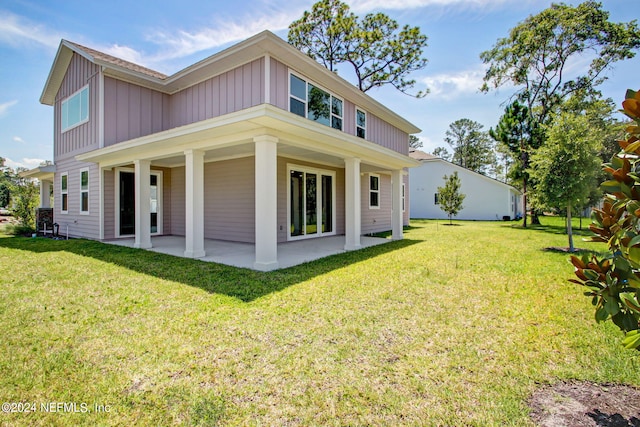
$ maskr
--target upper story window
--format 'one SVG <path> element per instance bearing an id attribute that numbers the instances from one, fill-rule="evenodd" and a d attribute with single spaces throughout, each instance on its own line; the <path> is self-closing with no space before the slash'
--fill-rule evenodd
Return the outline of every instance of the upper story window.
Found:
<path id="1" fill-rule="evenodd" d="M 356 109 L 356 135 L 361 138 L 366 139 L 366 113 L 360 109 Z"/>
<path id="2" fill-rule="evenodd" d="M 290 74 L 290 112 L 339 130 L 343 130 L 343 101 L 328 92 L 301 78 L 293 74 Z"/>
<path id="3" fill-rule="evenodd" d="M 63 132 L 88 121 L 89 117 L 89 86 L 84 87 L 63 101 L 61 107 L 61 129 Z"/>

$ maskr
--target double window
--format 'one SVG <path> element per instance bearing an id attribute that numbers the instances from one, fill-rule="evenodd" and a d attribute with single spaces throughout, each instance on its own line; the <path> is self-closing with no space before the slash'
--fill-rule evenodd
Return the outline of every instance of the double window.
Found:
<path id="1" fill-rule="evenodd" d="M 343 101 L 328 92 L 301 78 L 293 74 L 290 74 L 290 112 L 336 129 L 343 130 Z"/>
<path id="2" fill-rule="evenodd" d="M 63 101 L 61 105 L 61 128 L 62 132 L 73 128 L 88 121 L 89 117 L 89 86 L 84 87 Z"/>

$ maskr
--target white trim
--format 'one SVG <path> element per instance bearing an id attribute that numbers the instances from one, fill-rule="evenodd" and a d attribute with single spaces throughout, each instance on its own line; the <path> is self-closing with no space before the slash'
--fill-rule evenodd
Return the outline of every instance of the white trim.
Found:
<path id="1" fill-rule="evenodd" d="M 403 181 L 402 186 L 402 194 L 401 198 L 402 212 L 405 213 L 406 211 L 406 185 Z"/>
<path id="2" fill-rule="evenodd" d="M 114 234 L 115 238 L 125 238 L 135 237 L 135 234 L 130 234 L 120 235 L 120 183 L 119 176 L 120 172 L 124 172 L 135 173 L 135 169 L 128 167 L 119 167 L 114 169 L 114 223 L 115 227 Z M 162 197 L 163 195 L 163 171 L 151 169 L 150 171 L 150 175 L 158 175 L 158 231 L 155 233 L 151 233 L 151 236 L 163 235 L 163 213 L 164 209 Z"/>
<path id="3" fill-rule="evenodd" d="M 98 147 L 103 149 L 104 145 L 104 126 L 105 122 L 104 99 L 104 67 L 101 67 L 98 76 L 98 98 L 97 103 L 98 109 L 97 113 L 98 129 Z"/>
<path id="4" fill-rule="evenodd" d="M 83 168 L 79 170 L 79 215 L 90 215 L 90 185 L 91 181 L 90 172 L 89 168 Z M 85 171 L 87 174 L 87 186 L 86 190 L 83 190 L 82 185 L 82 175 Z M 83 193 L 87 192 L 87 211 L 83 210 L 82 204 L 83 198 Z"/>
<path id="5" fill-rule="evenodd" d="M 68 214 L 69 210 L 69 176 L 68 172 L 64 172 L 60 174 L 60 210 L 61 214 Z M 63 177 L 66 177 L 66 188 L 67 189 L 63 190 L 62 185 Z M 67 208 L 66 210 L 62 209 L 64 208 L 64 195 L 66 195 L 67 203 Z"/>
<path id="6" fill-rule="evenodd" d="M 375 210 L 380 209 L 381 201 L 381 189 L 380 191 L 381 182 L 380 175 L 373 173 L 368 173 L 367 186 L 368 190 L 367 195 L 368 193 L 368 203 L 369 209 Z M 377 190 L 371 190 L 371 178 L 373 177 L 377 178 L 378 186 Z M 375 193 L 378 195 L 377 199 L 378 203 L 377 205 L 371 205 L 371 193 Z"/>
<path id="7" fill-rule="evenodd" d="M 287 187 L 287 240 L 291 241 L 330 236 L 336 234 L 336 179 L 336 171 L 322 169 L 313 167 L 296 165 L 298 164 L 287 163 L 287 173 L 286 177 Z M 318 215 L 319 226 L 315 234 L 303 234 L 299 236 L 291 236 L 291 181 L 290 177 L 292 171 L 315 174 L 318 176 L 320 185 L 316 185 L 316 212 L 322 212 L 322 189 L 321 182 L 322 176 L 330 176 L 332 181 L 332 198 L 331 202 L 332 208 L 332 231 L 323 233 L 321 230 L 322 214 Z M 302 229 L 306 231 L 306 215 L 304 215 L 304 222 Z"/>
<path id="8" fill-rule="evenodd" d="M 98 199 L 99 207 L 98 205 L 99 217 L 99 239 L 104 241 L 104 207 L 105 203 L 104 198 L 104 170 L 98 165 L 98 186 L 99 190 Z"/>
<path id="9" fill-rule="evenodd" d="M 265 64 L 264 67 L 264 104 L 271 104 L 271 89 L 270 85 L 271 79 L 271 56 L 267 53 L 264 57 Z"/>
<path id="10" fill-rule="evenodd" d="M 90 95 L 90 88 L 88 84 L 87 84 L 63 100 L 60 105 L 60 125 L 61 133 L 64 133 L 81 125 L 88 122 L 90 118 L 90 102 L 91 104 Z M 77 122 L 70 126 L 64 127 L 63 119 L 64 117 L 64 105 L 76 96 L 80 96 L 80 95 L 86 88 L 87 92 L 87 117 Z M 80 97 L 81 101 L 82 97 Z M 82 111 L 82 105 L 81 108 Z"/>

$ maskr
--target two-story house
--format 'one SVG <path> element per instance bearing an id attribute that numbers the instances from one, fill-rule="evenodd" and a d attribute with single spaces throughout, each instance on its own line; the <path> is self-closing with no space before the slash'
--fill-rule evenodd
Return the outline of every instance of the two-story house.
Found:
<path id="1" fill-rule="evenodd" d="M 278 268 L 278 243 L 343 234 L 346 250 L 359 248 L 362 234 L 392 230 L 394 239 L 402 239 L 402 226 L 409 221 L 407 168 L 420 164 L 408 156 L 408 136 L 419 129 L 330 71 L 303 54 L 267 30 L 169 76 L 65 40 L 61 42 L 40 101 L 54 107 L 54 172 L 43 176 L 54 185 L 54 219 L 73 236 L 106 241 L 135 237 L 135 248 L 151 248 L 152 236 L 167 235 L 184 236 L 184 256 L 203 257 L 205 238 L 255 244 L 255 269 L 266 270 Z"/>

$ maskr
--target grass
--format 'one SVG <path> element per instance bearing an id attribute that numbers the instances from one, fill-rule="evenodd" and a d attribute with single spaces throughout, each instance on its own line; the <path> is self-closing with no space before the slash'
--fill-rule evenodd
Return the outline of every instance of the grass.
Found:
<path id="1" fill-rule="evenodd" d="M 0 414 L 0 425 L 305 425 L 389 425 L 530 426 L 526 399 L 539 384 L 571 379 L 640 385 L 640 365 L 637 353 L 621 349 L 621 334 L 611 324 L 595 324 L 591 304 L 578 287 L 566 281 L 573 275 L 566 254 L 542 251 L 544 247 L 566 245 L 566 237 L 543 218 L 543 226 L 526 230 L 514 223 L 456 222 L 460 226 L 448 227 L 437 221 L 414 221 L 402 241 L 335 256 L 285 270 L 262 273 L 81 240 L 59 241 L 40 239 L 0 237 L 0 319 L 4 339 L 0 340 L 0 401 L 37 403 L 37 413 Z M 86 402 L 89 413 L 47 413 L 40 410 L 41 402 Z M 602 245 L 579 242 L 580 248 L 602 251 Z M 96 412 L 95 404 L 110 409 Z"/>

